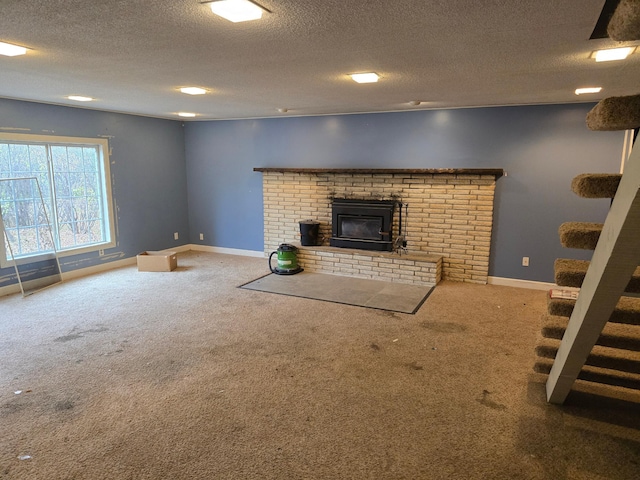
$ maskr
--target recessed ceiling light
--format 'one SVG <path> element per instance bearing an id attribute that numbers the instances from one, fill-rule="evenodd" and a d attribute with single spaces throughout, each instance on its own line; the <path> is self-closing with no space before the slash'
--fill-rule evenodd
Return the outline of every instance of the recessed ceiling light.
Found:
<path id="1" fill-rule="evenodd" d="M 95 100 L 91 97 L 82 96 L 76 95 L 69 95 L 67 98 L 71 100 L 82 102 L 87 102 Z"/>
<path id="2" fill-rule="evenodd" d="M 623 60 L 634 51 L 636 47 L 623 47 L 619 48 L 600 50 L 595 52 L 595 58 L 596 62 Z"/>
<path id="3" fill-rule="evenodd" d="M 0 55 L 11 56 L 25 55 L 27 51 L 27 48 L 7 43 L 3 42 L 0 42 Z"/>
<path id="4" fill-rule="evenodd" d="M 422 102 L 418 100 L 412 100 L 414 101 L 410 101 L 409 104 L 413 106 L 419 106 Z"/>
<path id="5" fill-rule="evenodd" d="M 278 112 L 283 113 L 287 113 L 288 111 L 288 109 L 286 108 L 278 108 Z"/>
<path id="6" fill-rule="evenodd" d="M 365 73 L 351 74 L 350 75 L 355 82 L 360 83 L 374 83 L 378 81 L 379 77 L 377 74 L 372 72 L 367 72 L 369 73 Z"/>
<path id="7" fill-rule="evenodd" d="M 185 112 L 180 112 L 179 111 L 178 116 L 183 117 L 191 118 L 196 116 L 196 114 L 195 113 Z"/>
<path id="8" fill-rule="evenodd" d="M 602 89 L 602 87 L 587 87 L 585 88 L 579 88 L 575 90 L 575 94 L 577 95 L 593 93 L 599 93 Z"/>
<path id="9" fill-rule="evenodd" d="M 264 10 L 259 6 L 247 0 L 219 0 L 211 3 L 210 6 L 213 13 L 235 23 L 240 22 L 261 19 Z"/>
<path id="10" fill-rule="evenodd" d="M 183 93 L 191 95 L 201 95 L 207 93 L 207 90 L 199 87 L 184 87 L 179 90 Z"/>

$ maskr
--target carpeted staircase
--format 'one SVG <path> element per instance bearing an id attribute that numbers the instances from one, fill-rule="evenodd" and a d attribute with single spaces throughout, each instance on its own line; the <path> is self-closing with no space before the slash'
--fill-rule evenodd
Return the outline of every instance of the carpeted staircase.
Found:
<path id="1" fill-rule="evenodd" d="M 596 343 L 578 377 L 580 381 L 592 382 L 640 390 L 640 316 L 640 298 L 622 296 Z M 547 298 L 547 313 L 543 315 L 541 337 L 536 348 L 537 360 L 534 368 L 537 373 L 549 374 L 577 299 L 561 298 L 553 298 L 550 291 Z M 581 174 L 572 181 L 572 191 L 583 198 L 614 198 L 621 178 L 621 174 Z M 559 232 L 562 245 L 567 248 L 595 249 L 603 224 L 576 222 L 568 222 L 560 225 Z M 556 260 L 554 266 L 556 285 L 570 289 L 580 288 L 589 267 L 589 261 L 560 258 Z M 626 288 L 625 294 L 640 294 L 640 266 L 635 271 Z"/>
<path id="2" fill-rule="evenodd" d="M 604 224 L 581 222 L 566 222 L 559 227 L 560 240 L 563 247 L 594 250 L 593 265 L 585 260 L 557 259 L 554 265 L 556 283 L 560 288 L 549 291 L 547 313 L 543 316 L 541 334 L 536 348 L 537 360 L 534 367 L 535 372 L 550 375 L 547 384 L 547 397 L 553 403 L 563 403 L 570 387 L 578 383 L 585 389 L 601 384 L 614 387 L 615 391 L 640 390 L 640 272 L 638 252 L 640 248 L 638 193 L 640 186 L 640 155 L 636 151 L 629 157 L 624 180 L 622 174 L 582 174 L 573 179 L 571 187 L 575 194 L 588 199 L 616 199 L 616 194 L 620 197 L 619 201 L 612 200 L 612 208 Z M 588 128 L 597 131 L 635 130 L 636 136 L 640 125 L 640 95 L 604 98 L 588 113 L 586 121 Z M 640 41 L 640 0 L 622 0 L 616 9 L 608 26 L 609 37 L 619 41 Z"/>

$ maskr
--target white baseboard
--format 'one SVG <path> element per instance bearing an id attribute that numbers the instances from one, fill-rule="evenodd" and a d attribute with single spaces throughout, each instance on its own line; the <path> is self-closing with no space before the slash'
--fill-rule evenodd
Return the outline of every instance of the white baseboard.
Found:
<path id="1" fill-rule="evenodd" d="M 118 268 L 136 264 L 137 261 L 136 256 L 124 259 L 83 268 L 61 273 L 63 281 L 67 281 L 73 279 Z"/>
<path id="2" fill-rule="evenodd" d="M 184 244 L 186 245 L 176 246 L 178 247 L 164 249 L 158 251 L 165 252 L 174 252 L 181 253 L 189 251 L 193 249 L 191 244 Z"/>
<path id="3" fill-rule="evenodd" d="M 497 277 L 489 276 L 487 283 L 495 285 L 506 286 L 531 289 L 538 290 L 548 290 L 553 288 L 557 288 L 557 285 L 553 283 L 534 281 L 525 280 L 508 278 L 502 277 Z"/>
<path id="4" fill-rule="evenodd" d="M 258 251 L 238 249 L 221 247 L 216 247 L 201 245 L 193 244 L 188 245 L 190 250 L 225 254 L 244 256 L 254 257 L 261 258 L 265 258 L 265 253 L 262 251 Z"/>
<path id="5" fill-rule="evenodd" d="M 14 283 L 16 284 L 7 285 L 9 286 L 0 287 L 0 297 L 14 294 L 19 293 L 21 293 L 21 289 L 18 283 Z"/>
<path id="6" fill-rule="evenodd" d="M 62 281 L 66 281 L 122 267 L 131 265 L 136 263 L 136 259 L 135 257 L 129 258 L 78 269 L 61 273 Z M 21 293 L 20 284 L 16 283 L 4 287 L 0 287 L 0 297 L 17 293 Z M 38 289 L 40 283 L 47 285 L 50 283 L 46 280 L 50 277 L 46 277 L 42 279 L 33 280 L 24 283 L 25 290 Z"/>
<path id="7" fill-rule="evenodd" d="M 30 295 L 37 292 L 56 285 L 62 281 L 62 275 L 55 274 L 50 276 L 38 278 L 33 280 L 22 281 L 22 289 L 18 283 L 5 287 L 0 288 L 0 297 L 17 293 L 22 293 L 23 288 L 27 295 Z"/>

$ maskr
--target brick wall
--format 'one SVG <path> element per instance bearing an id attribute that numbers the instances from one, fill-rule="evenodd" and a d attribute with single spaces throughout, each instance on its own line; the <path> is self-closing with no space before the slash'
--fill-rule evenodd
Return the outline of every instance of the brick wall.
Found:
<path id="1" fill-rule="evenodd" d="M 391 173 L 385 174 L 369 173 L 307 173 L 263 171 L 264 223 L 265 252 L 269 253 L 277 248 L 280 243 L 291 243 L 299 240 L 299 220 L 312 219 L 320 222 L 320 232 L 324 239 L 323 245 L 328 245 L 331 234 L 331 198 L 378 199 L 397 199 L 408 205 L 407 227 L 405 231 L 409 252 L 442 256 L 442 279 L 479 283 L 487 283 L 496 175 L 441 173 Z M 394 238 L 398 230 L 397 209 L 394 218 Z"/>
<path id="2" fill-rule="evenodd" d="M 441 280 L 442 270 L 442 256 L 437 255 L 417 254 L 400 254 L 389 252 L 381 252 L 329 247 L 310 247 L 304 246 L 299 249 L 298 257 L 299 263 L 306 271 L 326 273 L 367 279 L 382 280 L 415 285 L 434 286 Z"/>

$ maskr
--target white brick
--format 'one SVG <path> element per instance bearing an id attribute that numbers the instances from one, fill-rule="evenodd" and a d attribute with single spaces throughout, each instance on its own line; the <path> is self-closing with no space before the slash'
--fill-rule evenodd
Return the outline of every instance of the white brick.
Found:
<path id="1" fill-rule="evenodd" d="M 326 245 L 331 234 L 330 195 L 349 197 L 376 198 L 398 196 L 409 205 L 408 229 L 404 230 L 411 247 L 426 253 L 448 255 L 447 261 L 430 268 L 436 276 L 451 277 L 446 270 L 452 268 L 451 273 L 465 281 L 486 282 L 493 212 L 495 181 L 494 176 L 393 174 L 377 175 L 360 175 L 324 173 L 320 175 L 264 172 L 263 177 L 265 252 L 273 251 L 282 241 L 297 239 L 299 219 L 311 218 L 323 222 L 320 231 Z M 329 264 L 319 266 L 324 272 L 333 270 L 350 275 L 358 261 L 347 255 L 341 253 L 332 255 L 319 255 L 309 257 L 309 263 L 321 258 L 333 260 Z M 391 256 L 360 256 L 363 265 L 374 269 L 368 276 L 388 278 L 389 270 L 402 269 L 404 265 L 393 265 Z M 468 260 L 484 263 L 480 265 L 467 264 L 469 272 L 463 267 Z M 464 277 L 470 272 L 479 276 L 472 279 Z M 396 213 L 394 227 L 397 232 L 399 219 Z M 422 279 L 424 265 L 420 265 L 419 274 Z"/>

